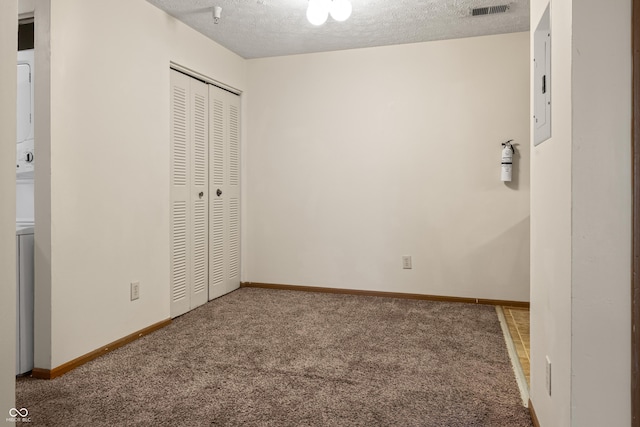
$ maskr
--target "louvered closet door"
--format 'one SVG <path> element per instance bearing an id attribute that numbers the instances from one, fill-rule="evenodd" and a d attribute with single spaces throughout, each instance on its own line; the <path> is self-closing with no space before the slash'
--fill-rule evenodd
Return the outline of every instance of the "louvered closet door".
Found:
<path id="1" fill-rule="evenodd" d="M 208 181 L 208 119 L 208 91 L 207 84 L 194 79 L 190 79 L 191 87 L 191 149 L 192 183 L 191 191 L 192 241 L 191 250 L 192 276 L 191 299 L 190 310 L 208 301 Z"/>
<path id="2" fill-rule="evenodd" d="M 171 69 L 171 80 L 170 147 L 171 151 L 170 228 L 170 250 L 171 316 L 176 317 L 207 301 L 208 287 L 208 148 L 208 94 L 207 85 Z"/>
<path id="3" fill-rule="evenodd" d="M 238 288 L 240 284 L 240 97 L 214 86 L 209 86 L 210 127 L 210 182 L 209 186 L 210 196 L 209 265 L 210 269 L 209 282 L 209 299 L 216 298 Z"/>
<path id="4" fill-rule="evenodd" d="M 170 134 L 171 156 L 171 183 L 170 196 L 171 200 L 170 215 L 170 265 L 171 295 L 171 317 L 175 317 L 188 311 L 190 307 L 190 289 L 191 277 L 190 258 L 190 231 L 191 227 L 190 208 L 190 178 L 191 174 L 190 153 L 189 99 L 190 81 L 189 77 L 171 70 L 171 101 Z"/>

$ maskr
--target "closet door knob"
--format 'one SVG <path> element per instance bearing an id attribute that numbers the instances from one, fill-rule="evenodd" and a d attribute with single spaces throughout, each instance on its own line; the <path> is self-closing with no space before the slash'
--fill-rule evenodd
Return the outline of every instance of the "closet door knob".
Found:
<path id="1" fill-rule="evenodd" d="M 199 195 L 199 198 L 203 198 L 204 194 L 204 192 L 201 192 L 197 195 Z"/>
<path id="2" fill-rule="evenodd" d="M 217 189 L 216 193 L 219 198 L 222 194 L 222 191 L 219 189 Z"/>

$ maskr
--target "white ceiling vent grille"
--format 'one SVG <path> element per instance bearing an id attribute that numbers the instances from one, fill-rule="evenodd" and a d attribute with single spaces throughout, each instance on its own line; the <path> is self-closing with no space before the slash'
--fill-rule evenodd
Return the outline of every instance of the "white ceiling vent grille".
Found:
<path id="1" fill-rule="evenodd" d="M 471 10 L 471 16 L 481 16 L 494 14 L 503 13 L 507 12 L 509 8 L 509 5 L 500 5 L 498 6 L 491 6 L 485 7 L 475 8 Z"/>

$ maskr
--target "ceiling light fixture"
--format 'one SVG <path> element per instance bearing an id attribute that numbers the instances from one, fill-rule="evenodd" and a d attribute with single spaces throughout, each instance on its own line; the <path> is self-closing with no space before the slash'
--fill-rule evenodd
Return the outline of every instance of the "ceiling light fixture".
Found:
<path id="1" fill-rule="evenodd" d="M 313 25 L 317 26 L 321 25 L 325 23 L 328 17 L 329 13 L 329 6 L 330 0 L 309 0 L 308 7 L 306 14 L 308 21 Z"/>
<path id="2" fill-rule="evenodd" d="M 352 6 L 350 0 L 332 0 L 329 10 L 331 16 L 335 21 L 341 22 L 346 21 L 350 17 L 352 10 Z"/>
<path id="3" fill-rule="evenodd" d="M 313 25 L 318 26 L 323 24 L 326 22 L 329 15 L 335 20 L 341 22 L 346 20 L 350 17 L 352 10 L 352 6 L 350 0 L 309 0 L 308 7 L 306 14 L 308 21 Z"/>

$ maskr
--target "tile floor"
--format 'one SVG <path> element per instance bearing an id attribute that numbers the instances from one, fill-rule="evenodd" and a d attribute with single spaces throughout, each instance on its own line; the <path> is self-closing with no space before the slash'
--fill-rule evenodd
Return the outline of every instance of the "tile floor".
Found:
<path id="1" fill-rule="evenodd" d="M 525 308 L 509 307 L 503 307 L 505 318 L 515 347 L 528 385 L 530 384 L 530 359 L 529 314 L 529 310 Z"/>

